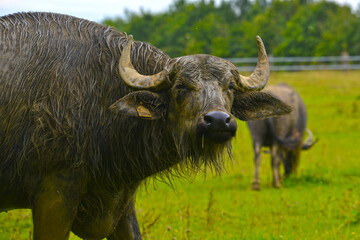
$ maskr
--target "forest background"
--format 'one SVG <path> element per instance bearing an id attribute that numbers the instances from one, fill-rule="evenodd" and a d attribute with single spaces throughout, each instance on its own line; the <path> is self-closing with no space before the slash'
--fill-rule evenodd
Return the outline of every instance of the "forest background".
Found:
<path id="1" fill-rule="evenodd" d="M 257 50 L 255 40 L 255 35 L 260 35 L 264 41 L 268 54 L 275 57 L 286 56 L 325 56 L 360 55 L 360 7 L 356 10 L 348 6 L 328 1 L 294 0 L 283 1 L 277 0 L 270 1 L 262 0 L 243 0 L 223 1 L 219 4 L 215 4 L 214 0 L 190 2 L 185 0 L 174 0 L 166 12 L 158 13 L 153 13 L 143 10 L 136 12 L 126 11 L 125 17 L 109 18 L 104 20 L 102 24 L 113 26 L 119 30 L 133 35 L 136 40 L 148 42 L 161 49 L 171 57 L 176 57 L 184 55 L 206 53 L 226 58 L 233 57 L 257 57 Z"/>

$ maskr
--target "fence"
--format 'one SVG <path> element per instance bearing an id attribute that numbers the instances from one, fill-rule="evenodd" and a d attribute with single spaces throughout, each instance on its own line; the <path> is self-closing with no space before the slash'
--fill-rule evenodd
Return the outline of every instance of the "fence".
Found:
<path id="1" fill-rule="evenodd" d="M 313 57 L 274 57 L 270 56 L 268 57 L 270 64 L 271 71 L 297 71 L 320 70 L 360 70 L 360 56 L 351 56 L 345 55 L 343 56 L 335 56 Z M 228 58 L 228 60 L 235 64 L 239 69 L 241 71 L 253 71 L 257 62 L 257 58 Z"/>

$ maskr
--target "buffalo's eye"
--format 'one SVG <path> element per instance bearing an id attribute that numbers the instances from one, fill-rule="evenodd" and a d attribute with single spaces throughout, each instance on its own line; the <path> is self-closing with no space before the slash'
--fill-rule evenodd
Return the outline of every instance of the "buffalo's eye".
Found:
<path id="1" fill-rule="evenodd" d="M 175 94 L 177 102 L 181 102 L 186 98 L 188 91 L 188 87 L 185 85 L 181 83 L 175 85 L 175 90 L 176 88 Z"/>
<path id="2" fill-rule="evenodd" d="M 228 90 L 233 90 L 235 86 L 234 82 L 230 82 L 229 87 L 228 85 Z"/>
<path id="3" fill-rule="evenodd" d="M 181 90 L 186 90 L 186 86 L 185 85 L 180 83 L 179 85 L 178 83 L 175 87 L 176 89 Z"/>

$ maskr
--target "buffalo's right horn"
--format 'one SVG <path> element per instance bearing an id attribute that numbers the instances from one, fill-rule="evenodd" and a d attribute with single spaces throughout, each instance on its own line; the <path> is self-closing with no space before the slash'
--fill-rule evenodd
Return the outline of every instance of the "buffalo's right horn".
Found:
<path id="1" fill-rule="evenodd" d="M 314 137 L 312 131 L 310 129 L 306 129 L 308 136 L 306 140 L 304 142 L 302 146 L 302 149 L 305 150 L 310 148 L 316 143 L 318 139 L 317 138 L 314 142 Z"/>
<path id="2" fill-rule="evenodd" d="M 258 36 L 257 35 L 258 57 L 257 65 L 256 67 L 252 74 L 248 77 L 240 75 L 240 84 L 238 84 L 241 90 L 245 92 L 250 91 L 257 91 L 263 89 L 267 83 L 268 79 L 270 75 L 270 69 L 268 60 L 264 45 L 260 37 Z"/>
<path id="3" fill-rule="evenodd" d="M 131 51 L 131 47 L 133 40 L 132 35 L 128 35 L 128 40 L 122 51 L 121 56 L 119 62 L 119 67 L 120 75 L 124 82 L 130 87 L 136 89 L 160 90 L 164 88 L 168 85 L 166 78 L 165 71 L 162 71 L 156 74 L 152 75 L 143 75 L 138 72 L 135 69 L 131 61 L 130 55 Z"/>

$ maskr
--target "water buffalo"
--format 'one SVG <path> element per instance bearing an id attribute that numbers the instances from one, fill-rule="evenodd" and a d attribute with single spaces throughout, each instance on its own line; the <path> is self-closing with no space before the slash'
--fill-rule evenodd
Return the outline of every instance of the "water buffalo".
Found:
<path id="1" fill-rule="evenodd" d="M 151 175 L 166 177 L 194 171 L 205 165 L 221 171 L 223 152 L 231 152 L 231 140 L 235 135 L 237 128 L 235 117 L 246 120 L 288 113 L 292 108 L 266 93 L 258 92 L 266 85 L 269 75 L 269 67 L 264 46 L 261 39 L 257 38 L 259 57 L 257 68 L 250 76 L 242 76 L 231 62 L 209 55 L 196 55 L 171 58 L 155 47 L 145 42 L 133 41 L 132 37 L 108 27 L 82 19 L 53 13 L 18 13 L 0 18 L 0 205 L 0 211 L 22 208 L 33 209 L 33 240 L 63 240 L 68 238 L 70 231 L 85 239 L 141 239 L 134 208 L 134 198 L 138 186 Z"/>
<path id="2" fill-rule="evenodd" d="M 308 136 L 304 142 L 305 129 L 306 131 L 307 117 L 306 108 L 302 99 L 291 87 L 284 83 L 279 84 L 274 86 L 268 85 L 264 92 L 270 94 L 291 106 L 292 106 L 293 110 L 290 114 L 265 119 L 250 121 L 247 122 L 253 141 L 254 156 L 255 170 L 252 185 L 253 190 L 260 190 L 259 174 L 259 170 L 261 162 L 261 148 L 264 146 L 270 147 L 270 151 L 272 160 L 273 182 L 274 187 L 278 188 L 281 187 L 280 178 L 280 163 L 283 162 L 284 168 L 284 175 L 287 176 L 293 172 L 296 172 L 300 157 L 301 150 L 308 149 L 314 145 L 313 135 L 311 131 L 307 128 Z"/>

